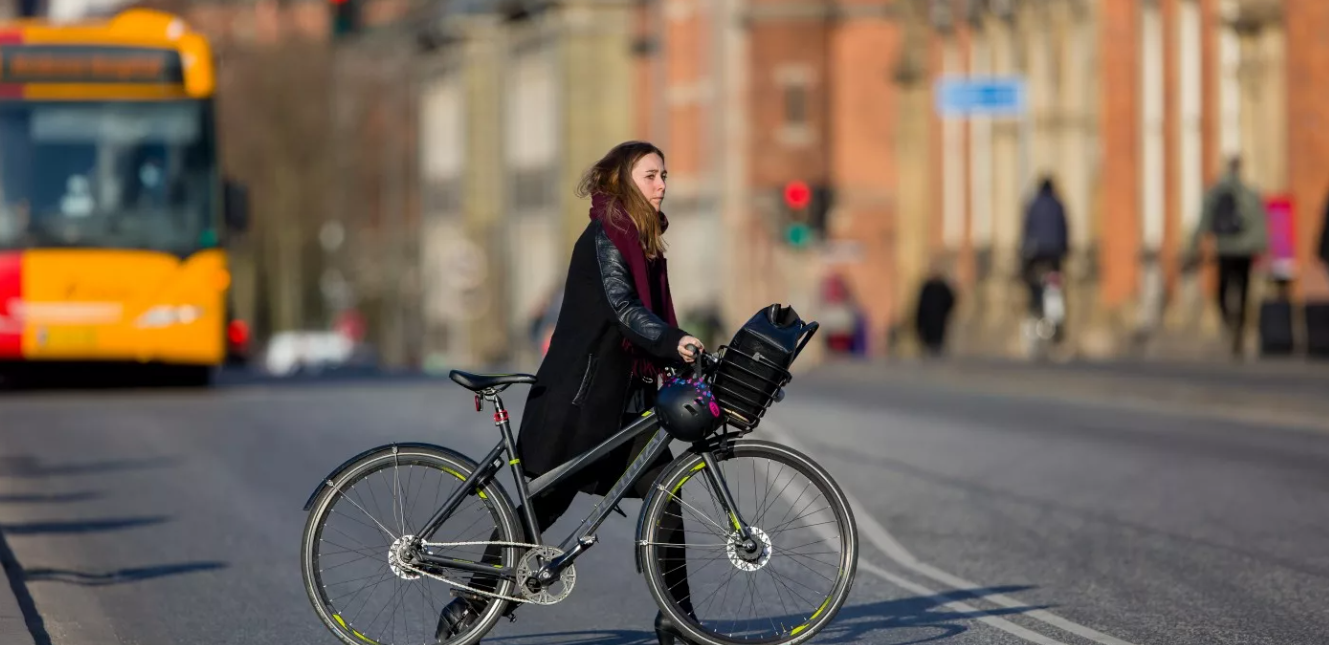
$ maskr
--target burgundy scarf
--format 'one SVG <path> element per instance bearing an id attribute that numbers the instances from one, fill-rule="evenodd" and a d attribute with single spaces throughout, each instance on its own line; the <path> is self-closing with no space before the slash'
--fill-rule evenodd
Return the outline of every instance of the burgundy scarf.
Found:
<path id="1" fill-rule="evenodd" d="M 660 264 L 659 285 L 664 311 L 656 311 L 651 297 L 650 272 L 638 230 L 621 206 L 611 197 L 601 194 L 593 194 L 589 216 L 592 221 L 603 221 L 605 232 L 627 262 L 637 294 L 644 306 L 674 328 L 678 325 L 669 288 L 666 259 L 662 256 L 656 259 Z M 622 346 L 633 358 L 633 376 L 654 377 L 661 370 L 642 350 L 625 338 Z M 612 202 L 619 215 L 612 224 L 605 218 Z M 660 211 L 661 232 L 668 228 L 668 218 Z"/>

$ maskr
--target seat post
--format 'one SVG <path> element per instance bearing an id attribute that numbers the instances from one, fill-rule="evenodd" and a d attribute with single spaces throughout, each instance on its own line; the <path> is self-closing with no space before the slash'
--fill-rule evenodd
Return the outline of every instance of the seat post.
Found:
<path id="1" fill-rule="evenodd" d="M 485 397 L 494 404 L 494 424 L 499 428 L 504 446 L 509 456 L 509 462 L 518 492 L 527 535 L 531 543 L 542 544 L 542 538 L 540 529 L 534 515 L 534 510 L 528 502 L 529 496 L 527 481 L 522 468 L 513 437 L 508 413 L 496 389 L 485 392 Z"/>

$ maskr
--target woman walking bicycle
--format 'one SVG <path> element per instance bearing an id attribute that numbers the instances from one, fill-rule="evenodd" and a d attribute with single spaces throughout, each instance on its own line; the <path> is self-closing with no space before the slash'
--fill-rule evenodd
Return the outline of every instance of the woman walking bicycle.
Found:
<path id="1" fill-rule="evenodd" d="M 663 235 L 669 223 L 661 208 L 665 197 L 667 173 L 663 152 L 646 142 L 628 142 L 616 146 L 586 172 L 578 187 L 578 196 L 591 198 L 590 221 L 572 251 L 561 310 L 547 354 L 537 373 L 538 383 L 531 388 L 519 428 L 518 450 L 524 471 L 531 477 L 539 476 L 610 437 L 631 419 L 654 407 L 658 386 L 657 377 L 667 365 L 695 360 L 688 344 L 704 349 L 702 342 L 678 327 L 670 292 Z M 604 496 L 650 437 L 644 437 L 587 468 L 584 474 L 531 500 L 540 531 L 545 531 L 567 510 L 579 491 Z M 440 619 L 439 638 L 462 631 L 483 612 L 484 599 L 460 597 L 446 607 Z M 639 479 L 631 497 L 643 497 L 660 472 L 674 458 L 667 452 Z M 689 603 L 686 568 L 682 565 L 668 574 L 671 589 L 682 603 Z M 678 524 L 663 528 L 672 538 L 683 539 L 681 512 L 676 507 L 670 515 Z M 663 644 L 674 631 L 668 621 L 657 615 L 656 629 Z M 492 588 L 492 582 L 476 580 L 478 588 Z M 497 549 L 490 549 L 485 555 L 496 559 Z"/>
<path id="2" fill-rule="evenodd" d="M 614 148 L 584 175 L 577 192 L 591 198 L 589 222 L 571 253 L 560 314 L 538 375 L 449 373 L 454 382 L 475 394 L 475 410 L 491 405 L 500 442 L 478 460 L 441 445 L 405 442 L 377 446 L 351 458 L 323 478 L 309 498 L 301 552 L 305 589 L 322 623 L 347 645 L 413 643 L 476 645 L 510 610 L 523 604 L 556 605 L 569 597 L 578 579 L 574 561 L 597 542 L 596 531 L 625 497 L 643 498 L 633 545 L 636 567 L 658 609 L 654 630 L 661 645 L 800 645 L 827 627 L 846 601 L 857 566 L 857 533 L 846 497 L 823 467 L 785 445 L 747 438 L 792 377 L 788 369 L 819 327 L 801 320 L 792 308 L 772 305 L 757 313 L 719 353 L 706 353 L 701 341 L 678 327 L 673 307 L 662 236 L 669 223 L 662 212 L 666 179 L 664 155 L 649 143 L 627 142 Z M 602 496 L 589 516 L 562 541 L 547 542 L 546 531 L 564 514 L 579 491 Z M 531 385 L 516 439 L 500 393 L 513 385 Z M 515 477 L 516 504 L 496 477 L 504 469 Z M 688 444 L 676 459 L 669 450 L 671 440 Z"/>

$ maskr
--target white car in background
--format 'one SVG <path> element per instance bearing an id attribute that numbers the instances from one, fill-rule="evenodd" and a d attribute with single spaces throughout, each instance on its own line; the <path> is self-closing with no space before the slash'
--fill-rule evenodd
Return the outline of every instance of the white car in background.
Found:
<path id="1" fill-rule="evenodd" d="M 360 346 L 342 334 L 332 331 L 289 331 L 274 334 L 267 345 L 262 362 L 263 370 L 270 375 L 286 377 L 302 373 L 316 373 L 346 367 L 359 367 L 368 365 L 367 348 Z"/>

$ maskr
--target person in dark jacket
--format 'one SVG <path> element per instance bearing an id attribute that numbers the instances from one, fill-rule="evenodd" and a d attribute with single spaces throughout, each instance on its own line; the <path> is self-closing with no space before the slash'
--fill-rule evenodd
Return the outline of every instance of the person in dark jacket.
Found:
<path id="1" fill-rule="evenodd" d="M 1035 316 L 1041 316 L 1042 306 L 1042 278 L 1046 271 L 1060 272 L 1064 261 L 1069 252 L 1068 226 L 1064 207 L 1057 194 L 1051 177 L 1046 177 L 1042 180 L 1038 193 L 1026 209 L 1022 245 L 1023 273 L 1030 292 L 1030 311 Z"/>
<path id="2" fill-rule="evenodd" d="M 915 329 L 921 343 L 927 354 L 931 356 L 941 356 L 944 350 L 945 341 L 951 315 L 956 303 L 955 293 L 940 265 L 934 265 L 932 272 L 920 289 L 915 316 Z"/>
<path id="3" fill-rule="evenodd" d="M 1325 265 L 1326 270 L 1329 270 L 1329 201 L 1327 199 L 1324 210 L 1324 220 L 1322 224 L 1321 234 L 1318 252 L 1318 257 Z"/>
<path id="4" fill-rule="evenodd" d="M 519 430 L 517 452 L 526 475 L 534 478 L 595 447 L 654 405 L 663 367 L 693 362 L 694 354 L 687 346 L 705 347 L 700 340 L 679 328 L 670 292 L 663 236 L 669 221 L 660 209 L 666 192 L 666 171 L 663 152 L 650 143 L 632 141 L 617 145 L 587 171 L 577 188 L 579 197 L 591 196 L 590 221 L 574 245 L 563 293 L 563 302 L 549 347 L 527 399 Z M 530 500 L 541 532 L 553 524 L 570 506 L 578 492 L 605 495 L 651 438 L 647 436 L 610 454 L 567 481 Z M 439 623 L 439 639 L 461 632 L 483 612 L 484 598 L 461 596 L 444 608 Z M 644 498 L 649 486 L 674 457 L 666 451 L 639 479 L 629 497 Z M 679 566 L 665 574 L 666 583 L 685 608 L 690 602 L 686 569 Z M 675 501 L 665 515 L 677 519 L 677 526 L 665 527 L 668 542 L 683 543 L 681 512 Z M 678 633 L 663 615 L 657 615 L 656 628 L 662 642 Z M 476 580 L 471 586 L 493 590 L 493 580 Z M 665 550 L 663 558 L 683 560 L 681 552 Z M 496 548 L 486 556 L 497 557 Z"/>

